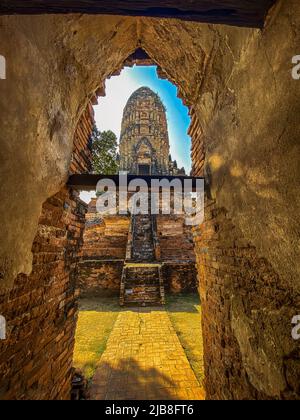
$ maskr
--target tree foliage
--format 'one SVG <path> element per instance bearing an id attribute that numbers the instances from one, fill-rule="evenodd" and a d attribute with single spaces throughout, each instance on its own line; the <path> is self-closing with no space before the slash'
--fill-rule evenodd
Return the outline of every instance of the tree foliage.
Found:
<path id="1" fill-rule="evenodd" d="M 113 175 L 117 174 L 119 165 L 118 164 L 118 158 L 117 147 L 118 147 L 116 135 L 111 131 L 105 131 L 101 132 L 94 126 L 91 139 L 92 151 L 92 162 L 93 172 L 97 174 Z"/>

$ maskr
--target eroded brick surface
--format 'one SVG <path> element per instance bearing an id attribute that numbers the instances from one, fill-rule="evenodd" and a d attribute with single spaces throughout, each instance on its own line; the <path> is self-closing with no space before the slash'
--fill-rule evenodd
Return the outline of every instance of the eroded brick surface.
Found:
<path id="1" fill-rule="evenodd" d="M 74 338 L 77 316 L 76 291 L 77 261 L 76 256 L 81 244 L 84 225 L 85 205 L 71 192 L 65 189 L 46 202 L 43 207 L 36 237 L 33 246 L 33 270 L 30 276 L 18 275 L 13 288 L 8 292 L 2 292 L 0 299 L 1 312 L 7 321 L 8 330 L 7 339 L 0 342 L 0 374 L 1 380 L 0 399 L 70 399 Z"/>
<path id="2" fill-rule="evenodd" d="M 213 200 L 206 200 L 205 222 L 195 230 L 196 253 L 201 297 L 205 369 L 205 387 L 208 399 L 299 399 L 299 344 L 291 338 L 291 321 L 293 314 L 299 312 L 299 295 L 289 288 L 266 259 L 259 257 L 257 249 L 244 239 L 242 233 L 235 227 L 225 208 L 220 208 Z M 281 342 L 274 343 L 274 337 Z"/>

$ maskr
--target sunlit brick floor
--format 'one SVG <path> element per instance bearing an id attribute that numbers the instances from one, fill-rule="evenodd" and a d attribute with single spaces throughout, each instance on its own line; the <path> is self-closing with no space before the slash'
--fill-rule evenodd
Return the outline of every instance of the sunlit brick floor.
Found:
<path id="1" fill-rule="evenodd" d="M 121 400 L 125 399 L 140 400 L 157 400 L 161 399 L 170 400 L 201 400 L 205 398 L 204 391 L 200 385 L 192 369 L 166 311 L 161 308 L 157 309 L 135 309 L 120 313 L 107 343 L 107 347 L 100 360 L 93 381 L 90 392 L 91 399 L 98 400 Z"/>

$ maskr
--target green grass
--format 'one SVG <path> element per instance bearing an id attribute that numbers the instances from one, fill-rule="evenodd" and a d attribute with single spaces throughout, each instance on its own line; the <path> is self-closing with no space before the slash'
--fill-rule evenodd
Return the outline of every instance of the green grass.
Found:
<path id="1" fill-rule="evenodd" d="M 80 309 L 76 332 L 76 336 L 74 356 L 74 367 L 81 370 L 87 379 L 90 380 L 94 375 L 97 365 L 102 355 L 106 348 L 107 341 L 112 330 L 120 310 L 118 303 L 118 299 L 101 297 L 102 298 L 96 299 L 97 298 L 84 299 L 80 301 Z"/>
<path id="2" fill-rule="evenodd" d="M 184 349 L 188 359 L 197 378 L 201 384 L 203 384 L 204 378 L 203 347 L 203 342 L 201 330 L 201 307 L 198 294 L 171 295 L 167 296 L 167 301 L 166 308 L 174 328 Z"/>
<path id="3" fill-rule="evenodd" d="M 98 298 L 89 298 L 80 300 L 80 310 L 76 333 L 76 338 L 74 358 L 74 367 L 80 369 L 88 380 L 92 379 L 101 357 L 106 348 L 108 338 L 113 328 L 119 313 L 127 308 L 121 309 L 118 302 L 118 298 L 114 297 L 102 297 Z M 204 378 L 203 355 L 203 346 L 201 330 L 201 308 L 198 294 L 185 294 L 183 295 L 171 295 L 167 296 L 167 300 L 166 309 L 176 332 L 194 371 L 201 385 Z"/>

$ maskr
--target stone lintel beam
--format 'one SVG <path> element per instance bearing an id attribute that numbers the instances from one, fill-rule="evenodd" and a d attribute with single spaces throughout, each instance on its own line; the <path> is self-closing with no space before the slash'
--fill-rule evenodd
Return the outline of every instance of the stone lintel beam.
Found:
<path id="1" fill-rule="evenodd" d="M 175 18 L 190 21 L 194 21 L 206 23 L 223 24 L 245 27 L 262 28 L 267 14 L 270 8 L 275 4 L 276 0 L 253 0 L 249 1 L 241 0 L 192 0 L 188 2 L 185 0 L 144 0 L 140 1 L 124 0 L 31 0 L 25 1 L 21 0 L 0 0 L 0 14 L 35 14 L 58 13 L 62 14 L 69 13 L 102 14 L 167 18 Z"/>
<path id="2" fill-rule="evenodd" d="M 104 175 L 82 174 L 76 175 L 71 175 L 68 181 L 68 186 L 77 190 L 82 191 L 96 191 L 96 187 L 98 182 L 105 179 L 112 180 L 115 184 L 118 189 L 120 185 L 119 175 Z M 127 187 L 130 182 L 139 179 L 145 180 L 149 188 L 151 185 L 151 181 L 155 179 L 160 181 L 166 179 L 170 182 L 176 179 L 180 179 L 182 181 L 182 185 L 184 185 L 184 180 L 192 180 L 193 184 L 193 190 L 196 191 L 197 180 L 204 180 L 200 177 L 176 176 L 154 176 L 132 175 L 127 175 Z"/>

